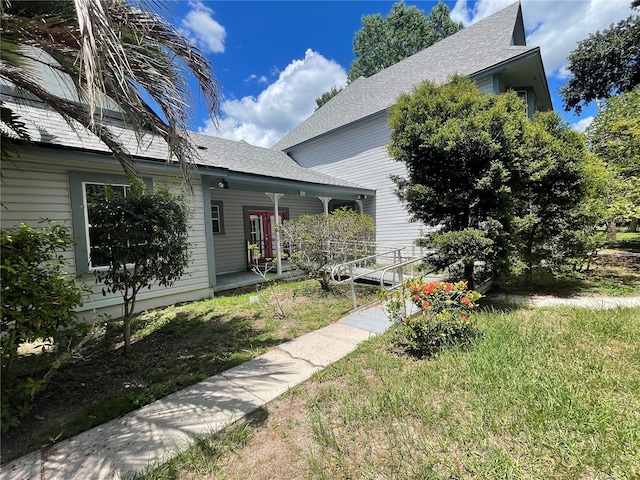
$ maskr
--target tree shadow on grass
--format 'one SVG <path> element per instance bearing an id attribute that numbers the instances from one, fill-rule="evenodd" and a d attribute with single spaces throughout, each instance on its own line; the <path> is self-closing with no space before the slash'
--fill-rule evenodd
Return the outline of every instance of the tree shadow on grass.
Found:
<path id="1" fill-rule="evenodd" d="M 562 297 L 571 297 L 588 291 L 588 286 L 585 281 L 577 276 L 566 276 L 558 277 L 546 270 L 537 270 L 531 275 L 522 274 L 518 275 L 513 275 L 498 282 L 490 293 L 495 293 L 511 295 L 552 295 Z"/>

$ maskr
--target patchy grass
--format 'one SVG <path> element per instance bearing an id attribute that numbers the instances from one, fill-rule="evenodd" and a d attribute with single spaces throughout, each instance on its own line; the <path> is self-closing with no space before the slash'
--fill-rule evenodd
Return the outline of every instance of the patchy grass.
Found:
<path id="1" fill-rule="evenodd" d="M 352 308 L 350 289 L 346 287 L 329 294 L 322 293 L 315 281 L 297 281 L 219 294 L 215 298 L 146 312 L 139 315 L 132 321 L 132 348 L 127 358 L 122 355 L 123 344 L 121 326 L 116 322 L 110 323 L 105 334 L 86 349 L 82 358 L 64 366 L 45 390 L 36 396 L 31 412 L 18 425 L 2 435 L 2 459 L 3 463 L 42 446 L 77 434 L 253 358 L 282 343 L 336 321 Z M 51 359 L 51 352 L 21 356 L 14 366 L 18 374 L 38 377 Z M 374 287 L 358 286 L 359 305 L 376 298 Z"/>
<path id="2" fill-rule="evenodd" d="M 531 278 L 524 275 L 512 276 L 501 281 L 496 290 L 504 293 L 519 294 L 538 294 L 562 296 L 589 295 L 634 296 L 640 295 L 640 255 L 619 255 L 619 251 L 608 251 L 608 253 L 594 258 L 588 270 L 561 277 L 555 277 L 546 271 L 535 271 Z"/>
<path id="3" fill-rule="evenodd" d="M 603 311 L 561 308 L 533 310 L 487 311 L 475 316 L 484 334 L 471 348 L 449 350 L 429 360 L 417 360 L 395 353 L 393 330 L 362 344 L 354 353 L 315 375 L 313 379 L 266 406 L 258 415 L 204 440 L 176 458 L 142 476 L 146 479 L 173 478 L 327 479 L 454 478 L 639 478 L 640 470 L 640 308 Z"/>
<path id="4" fill-rule="evenodd" d="M 640 253 L 640 232 L 618 232 L 616 238 L 616 242 L 612 242 L 607 244 L 607 248 L 617 250 L 623 250 L 635 253 Z"/>

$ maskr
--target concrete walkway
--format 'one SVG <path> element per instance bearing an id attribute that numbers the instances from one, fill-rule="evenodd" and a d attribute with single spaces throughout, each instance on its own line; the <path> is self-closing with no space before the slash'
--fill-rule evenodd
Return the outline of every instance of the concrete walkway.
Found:
<path id="1" fill-rule="evenodd" d="M 488 295 L 488 300 L 495 302 L 541 307 L 548 306 L 568 306 L 595 309 L 608 309 L 622 307 L 636 307 L 640 306 L 640 296 L 626 297 L 593 296 L 563 297 L 558 297 L 543 295 L 511 295 L 497 294 L 495 295 Z"/>
<path id="2" fill-rule="evenodd" d="M 205 436 L 221 429 L 255 411 L 324 368 L 353 351 L 360 342 L 385 331 L 390 325 L 381 304 L 377 303 L 349 314 L 340 321 L 286 343 L 252 360 L 100 426 L 18 459 L 2 467 L 0 471 L 0 480 L 106 479 L 121 478 L 131 472 L 142 472 L 150 466 L 160 464 L 187 448 L 194 438 Z M 495 301 L 536 306 L 566 305 L 590 308 L 614 308 L 620 306 L 640 306 L 640 297 L 585 297 L 563 298 L 543 296 L 510 296 L 490 295 L 489 299 Z"/>
<path id="3" fill-rule="evenodd" d="M 23 457 L 2 467 L 0 473 L 1 480 L 106 479 L 121 478 L 131 472 L 140 472 L 152 465 L 160 464 L 187 448 L 196 437 L 201 437 L 222 429 L 235 421 L 260 408 L 286 391 L 310 378 L 314 374 L 353 351 L 360 342 L 386 330 L 390 326 L 380 302 L 347 315 L 339 322 L 302 336 L 273 349 L 261 356 L 102 425 Z"/>

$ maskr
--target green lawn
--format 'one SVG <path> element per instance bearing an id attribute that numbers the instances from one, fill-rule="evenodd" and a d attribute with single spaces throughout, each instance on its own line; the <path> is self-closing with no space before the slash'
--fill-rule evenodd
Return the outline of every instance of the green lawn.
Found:
<path id="1" fill-rule="evenodd" d="M 250 420 L 204 440 L 166 464 L 148 473 L 144 478 L 349 479 L 411 479 L 461 478 L 512 479 L 551 478 L 573 479 L 594 478 L 640 478 L 640 308 L 607 311 L 555 308 L 484 312 L 475 316 L 483 336 L 466 350 L 450 350 L 428 360 L 418 360 L 399 354 L 394 345 L 394 331 L 363 343 L 354 353 L 317 374 L 314 378 L 270 404 Z"/>
<path id="2" fill-rule="evenodd" d="M 637 253 L 640 253 L 640 232 L 633 233 L 629 232 L 618 232 L 616 238 L 616 242 L 608 245 L 609 248 L 621 249 L 626 250 Z"/>

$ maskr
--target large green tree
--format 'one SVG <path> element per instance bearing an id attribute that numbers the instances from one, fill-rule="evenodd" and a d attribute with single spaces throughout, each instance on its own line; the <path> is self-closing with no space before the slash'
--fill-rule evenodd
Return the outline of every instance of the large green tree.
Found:
<path id="1" fill-rule="evenodd" d="M 601 193 L 606 200 L 606 210 L 611 240 L 615 240 L 615 219 L 633 218 L 632 225 L 634 229 L 637 223 L 636 219 L 640 216 L 640 86 L 629 92 L 607 99 L 602 110 L 597 115 L 586 131 L 592 151 L 596 155 L 606 164 L 608 170 L 607 176 L 611 177 L 603 186 Z"/>
<path id="2" fill-rule="evenodd" d="M 579 261 L 589 246 L 589 239 L 597 220 L 582 208 L 586 193 L 586 163 L 587 151 L 583 135 L 573 129 L 554 112 L 538 112 L 532 121 L 526 124 L 525 150 L 526 160 L 522 173 L 522 190 L 514 190 L 512 194 L 517 198 L 513 213 L 513 240 L 517 260 L 525 266 L 528 272 L 543 263 L 553 271 L 560 272 L 575 265 L 574 259 Z"/>
<path id="3" fill-rule="evenodd" d="M 390 11 L 385 18 L 379 13 L 362 17 L 362 29 L 355 33 L 353 44 L 353 51 L 356 58 L 351 64 L 347 79 L 349 83 L 360 77 L 368 77 L 430 46 L 438 41 L 455 33 L 463 28 L 463 24 L 451 20 L 449 7 L 440 0 L 427 17 L 417 6 L 408 6 L 401 0 L 393 5 Z M 331 91 L 326 93 L 316 100 L 318 108 L 342 90 L 334 87 Z"/>
<path id="4" fill-rule="evenodd" d="M 127 121 L 139 136 L 150 130 L 166 139 L 171 154 L 178 160 L 186 175 L 188 162 L 196 153 L 186 133 L 186 126 L 190 116 L 190 106 L 194 105 L 186 74 L 195 76 L 211 116 L 215 119 L 220 95 L 219 86 L 212 72 L 210 63 L 196 47 L 155 11 L 149 9 L 150 3 L 125 0 L 63 0 L 35 1 L 3 0 L 1 13 L 2 31 L 0 77 L 16 86 L 20 91 L 34 95 L 69 122 L 76 121 L 100 138 L 111 150 L 129 176 L 137 176 L 135 163 L 121 140 L 100 112 L 114 103 L 124 114 Z M 44 82 L 36 80 L 33 71 L 61 72 L 75 87 L 80 101 L 73 101 L 57 93 Z M 146 98 L 155 103 L 162 115 L 156 114 L 148 105 Z"/>
<path id="5" fill-rule="evenodd" d="M 409 94 L 401 96 L 391 111 L 389 123 L 392 130 L 388 151 L 393 158 L 405 164 L 407 168 L 407 177 L 392 177 L 397 186 L 397 195 L 404 203 L 413 220 L 420 221 L 428 226 L 440 228 L 440 233 L 468 231 L 460 235 L 476 239 L 473 243 L 479 247 L 477 253 L 466 251 L 464 257 L 464 278 L 472 284 L 474 258 L 480 260 L 481 247 L 491 241 L 494 257 L 488 260 L 497 268 L 507 255 L 505 240 L 493 243 L 510 234 L 514 199 L 513 192 L 522 190 L 522 181 L 525 157 L 525 125 L 527 121 L 522 101 L 514 94 L 500 96 L 482 94 L 466 77 L 454 76 L 449 84 L 441 86 L 427 82 Z M 443 246 L 443 239 L 432 239 L 443 250 L 450 252 L 461 251 L 461 246 L 448 236 Z"/>
<path id="6" fill-rule="evenodd" d="M 420 51 L 463 28 L 462 23 L 456 23 L 451 20 L 448 6 L 441 1 L 432 9 L 429 16 L 425 16 L 423 11 L 414 6 L 407 6 L 402 0 L 394 5 L 385 19 L 379 13 L 362 17 L 362 29 L 355 34 L 353 49 L 356 59 L 352 62 L 347 80 L 352 81 L 361 76 L 368 77 Z"/>
<path id="7" fill-rule="evenodd" d="M 630 91 L 640 83 L 640 15 L 634 14 L 602 31 L 590 34 L 586 39 L 579 42 L 577 48 L 572 51 L 568 57 L 569 63 L 568 69 L 572 76 L 560 91 L 566 111 L 574 109 L 579 114 L 584 106 L 595 100 L 601 107 L 600 100 L 618 94 Z"/>
<path id="8" fill-rule="evenodd" d="M 392 109 L 389 122 L 392 132 L 388 148 L 390 155 L 407 166 L 407 177 L 392 177 L 397 186 L 397 194 L 413 218 L 439 230 L 428 239 L 444 260 L 450 263 L 459 259 L 464 265 L 464 279 L 472 285 L 474 262 L 480 260 L 491 263 L 495 273 L 503 272 L 515 256 L 531 269 L 543 260 L 562 263 L 557 246 L 565 242 L 559 235 L 581 219 L 569 215 L 584 195 L 582 164 L 586 153 L 583 140 L 554 114 L 538 115 L 532 123 L 527 117 L 521 100 L 513 92 L 500 95 L 484 94 L 466 77 L 454 76 L 448 84 L 440 86 L 427 82 L 409 94 L 403 95 Z"/>

